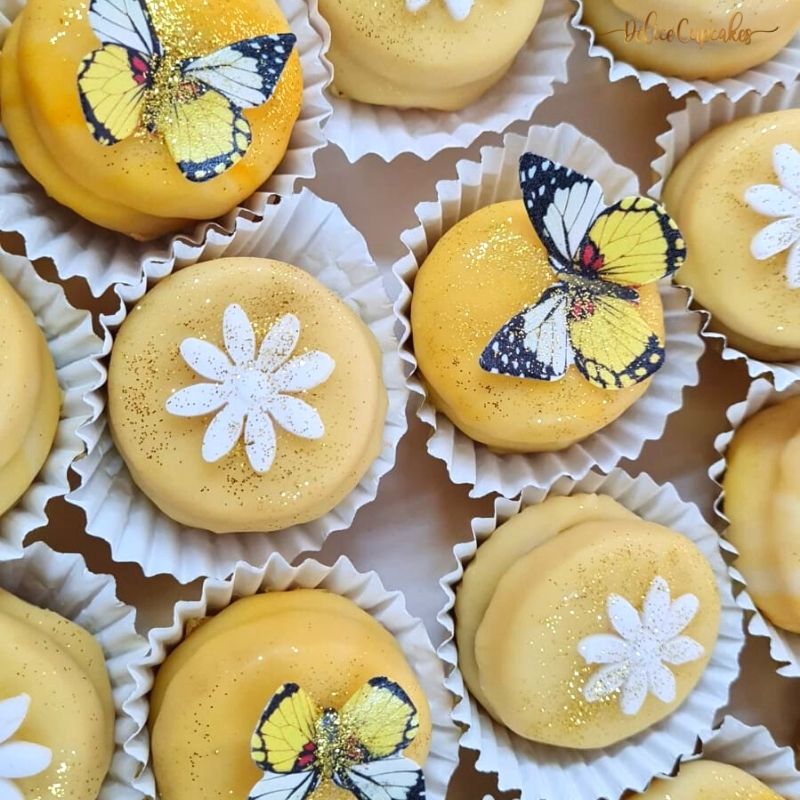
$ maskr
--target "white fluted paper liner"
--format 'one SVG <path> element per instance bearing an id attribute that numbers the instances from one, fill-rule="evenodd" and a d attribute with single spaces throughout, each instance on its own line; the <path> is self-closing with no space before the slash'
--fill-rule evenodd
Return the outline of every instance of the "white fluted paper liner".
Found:
<path id="1" fill-rule="evenodd" d="M 492 518 L 475 518 L 472 522 L 472 540 L 454 547 L 457 567 L 440 581 L 448 600 L 438 617 L 448 636 L 438 652 L 448 668 L 447 685 L 459 699 L 452 716 L 465 728 L 460 744 L 478 752 L 477 769 L 483 772 L 497 773 L 500 791 L 522 791 L 521 800 L 617 800 L 626 790 L 643 791 L 654 777 L 671 773 L 680 757 L 693 753 L 699 736 L 714 729 L 716 713 L 728 703 L 729 689 L 739 672 L 738 657 L 744 642 L 742 612 L 733 597 L 731 574 L 721 554 L 719 538 L 695 505 L 683 501 L 671 485 L 658 485 L 645 473 L 633 478 L 617 469 L 605 477 L 593 472 L 578 482 L 563 477 L 550 490 L 527 487 L 519 499 L 496 498 Z M 456 588 L 480 544 L 499 526 L 527 506 L 542 502 L 548 496 L 565 496 L 580 493 L 606 494 L 644 519 L 670 528 L 690 538 L 709 561 L 719 585 L 722 608 L 719 638 L 704 675 L 695 689 L 672 715 L 642 733 L 612 747 L 582 751 L 539 744 L 525 740 L 493 720 L 468 693 L 458 665 L 453 613 Z"/>
<path id="2" fill-rule="evenodd" d="M 238 599 L 264 592 L 297 589 L 322 589 L 349 599 L 372 616 L 393 635 L 424 690 L 430 706 L 433 727 L 430 754 L 424 768 L 428 800 L 444 800 L 449 782 L 458 762 L 458 732 L 451 719 L 453 697 L 444 685 L 444 670 L 422 622 L 408 613 L 402 593 L 386 590 L 376 572 L 360 573 L 344 555 L 329 567 L 309 558 L 297 566 L 292 566 L 276 552 L 261 569 L 240 563 L 228 581 L 209 579 L 203 582 L 199 600 L 178 602 L 175 607 L 172 625 L 152 630 L 149 635 L 150 652 L 141 665 L 148 670 L 148 689 L 152 687 L 153 673 L 164 661 L 170 651 L 183 640 L 187 624 L 221 611 Z"/>
<path id="3" fill-rule="evenodd" d="M 272 533 L 216 534 L 183 526 L 163 514 L 136 486 L 112 442 L 105 412 L 98 412 L 84 432 L 90 442 L 88 456 L 74 465 L 82 484 L 66 498 L 84 509 L 87 517 L 87 532 L 109 542 L 114 560 L 138 562 L 147 576 L 168 572 L 183 584 L 200 577 L 226 578 L 240 560 L 257 565 L 265 563 L 270 554 L 277 551 L 290 560 L 306 550 L 318 550 L 331 532 L 349 528 L 359 508 L 375 499 L 380 478 L 394 466 L 397 444 L 407 428 L 405 412 L 408 396 L 395 328 L 396 319 L 381 275 L 369 253 L 362 235 L 351 226 L 338 207 L 305 190 L 266 207 L 262 223 L 242 222 L 236 235 L 212 234 L 202 246 L 182 245 L 169 259 L 145 262 L 146 277 L 135 286 L 117 286 L 117 292 L 122 302 L 117 313 L 100 319 L 106 331 L 105 352 L 110 351 L 112 334 L 123 323 L 129 307 L 143 296 L 148 286 L 180 267 L 221 257 L 242 256 L 270 257 L 301 267 L 343 298 L 370 328 L 382 351 L 384 380 L 389 400 L 382 450 L 354 490 L 335 509 L 314 521 Z M 92 399 L 98 409 L 102 409 L 105 397 L 96 391 Z"/>
<path id="4" fill-rule="evenodd" d="M 653 197 L 660 198 L 666 181 L 688 150 L 708 132 L 732 121 L 759 114 L 800 107 L 800 82 L 791 87 L 777 87 L 765 97 L 752 93 L 735 104 L 723 97 L 717 98 L 706 106 L 694 98 L 689 99 L 684 109 L 668 116 L 669 129 L 656 139 L 662 154 L 651 164 L 657 182 L 650 191 Z M 721 342 L 723 359 L 731 361 L 744 360 L 751 378 L 770 373 L 777 387 L 782 389 L 800 378 L 800 363 L 765 362 L 747 355 L 729 344 L 723 334 L 710 330 L 708 326 L 713 316 L 709 312 L 702 310 L 704 320 L 702 335 L 707 338 Z"/>
<path id="5" fill-rule="evenodd" d="M 759 378 L 751 384 L 745 400 L 730 407 L 726 415 L 731 428 L 715 438 L 715 448 L 721 458 L 709 468 L 709 475 L 719 488 L 720 493 L 715 503 L 715 511 L 727 526 L 731 523 L 723 511 L 724 500 L 723 481 L 726 468 L 726 453 L 735 433 L 745 421 L 763 409 L 800 394 L 800 381 L 782 390 L 778 390 L 767 379 Z M 777 672 L 787 677 L 800 677 L 800 635 L 779 629 L 758 611 L 752 597 L 744 590 L 737 598 L 740 605 L 747 612 L 749 632 L 753 635 L 769 639 L 771 657 L 782 666 Z M 729 544 L 729 548 L 734 558 L 737 554 L 735 548 Z"/>
<path id="6" fill-rule="evenodd" d="M 388 162 L 405 153 L 412 153 L 426 161 L 447 148 L 468 148 L 484 132 L 501 133 L 514 122 L 530 119 L 537 107 L 555 92 L 555 83 L 565 83 L 567 79 L 567 62 L 574 45 L 568 24 L 569 0 L 546 0 L 539 21 L 507 74 L 478 100 L 464 109 L 452 112 L 418 109 L 399 109 L 356 102 L 328 93 L 334 111 L 326 129 L 327 139 L 342 149 L 349 161 L 354 163 L 366 155 L 373 154 Z M 312 21 L 325 41 L 324 53 L 328 50 L 331 38 L 330 27 L 318 10 L 318 0 L 310 0 Z"/>
<path id="7" fill-rule="evenodd" d="M 115 750 L 110 769 L 97 800 L 141 800 L 152 793 L 152 777 L 147 765 L 149 751 L 146 725 L 148 713 L 147 690 L 147 671 L 139 666 L 147 650 L 147 641 L 135 632 L 135 609 L 117 600 L 115 579 L 111 576 L 94 574 L 89 571 L 81 555 L 57 553 L 40 541 L 25 548 L 23 559 L 0 563 L 0 586 L 33 605 L 53 611 L 81 626 L 96 638 L 103 651 L 110 679 L 116 712 L 115 735 Z"/>
<path id="8" fill-rule="evenodd" d="M 408 253 L 392 267 L 404 286 L 396 306 L 404 324 L 403 356 L 415 372 L 408 383 L 413 392 L 423 399 L 417 415 L 434 430 L 427 445 L 430 454 L 444 461 L 453 482 L 473 485 L 470 496 L 477 497 L 496 492 L 512 498 L 528 485 L 547 487 L 563 474 L 579 480 L 595 466 L 606 472 L 624 458 L 635 459 L 640 454 L 645 442 L 662 436 L 668 416 L 682 407 L 683 390 L 699 382 L 698 362 L 705 347 L 699 335 L 700 314 L 688 310 L 688 292 L 663 282 L 661 287 L 666 333 L 667 362 L 655 375 L 647 392 L 618 419 L 581 442 L 555 453 L 499 454 L 469 438 L 429 401 L 411 347 L 410 308 L 413 283 L 418 270 L 438 240 L 461 219 L 489 204 L 521 197 L 518 170 L 519 159 L 525 151 L 537 152 L 599 180 L 609 202 L 638 192 L 638 182 L 631 171 L 614 163 L 608 153 L 598 144 L 567 123 L 554 128 L 533 126 L 526 137 L 507 133 L 502 147 L 482 147 L 480 163 L 466 160 L 457 163 L 458 179 L 436 183 L 437 201 L 420 203 L 415 209 L 420 225 L 401 234 Z"/>
<path id="9" fill-rule="evenodd" d="M 9 254 L 0 248 L 0 273 L 30 307 L 45 337 L 55 365 L 58 381 L 62 394 L 62 407 L 54 444 L 46 461 L 32 484 L 14 507 L 0 517 L 0 560 L 19 557 L 25 539 L 30 532 L 47 525 L 46 504 L 53 498 L 65 495 L 69 490 L 68 472 L 71 464 L 86 449 L 80 430 L 98 409 L 89 395 L 105 381 L 105 371 L 100 363 L 103 345 L 93 331 L 90 313 L 76 309 L 69 304 L 62 288 L 39 277 L 30 261 L 25 258 Z"/>
<path id="10" fill-rule="evenodd" d="M 764 95 L 780 84 L 788 87 L 800 77 L 800 32 L 773 59 L 735 76 L 714 82 L 701 79 L 691 81 L 637 68 L 627 62 L 620 60 L 606 47 L 598 43 L 594 29 L 583 22 L 584 0 L 573 0 L 573 5 L 577 7 L 571 21 L 572 27 L 589 37 L 589 57 L 601 57 L 609 63 L 609 78 L 613 83 L 629 77 L 634 77 L 645 91 L 661 85 L 666 86 L 672 96 L 678 99 L 690 94 L 697 94 L 702 103 L 708 103 L 718 96 L 726 97 L 736 102 L 752 91 L 758 95 Z"/>
<path id="11" fill-rule="evenodd" d="M 277 0 L 297 38 L 304 83 L 302 109 L 293 130 L 285 156 L 261 190 L 216 221 L 198 221 L 191 231 L 143 243 L 91 223 L 48 197 L 45 191 L 26 171 L 17 157 L 4 129 L 0 126 L 0 229 L 19 233 L 24 237 L 27 253 L 31 259 L 46 257 L 53 259 L 61 279 L 81 276 L 86 279 L 93 294 L 99 296 L 116 283 L 135 284 L 141 277 L 143 260 L 157 258 L 167 258 L 171 250 L 178 245 L 203 246 L 212 234 L 233 232 L 239 222 L 257 220 L 262 216 L 268 193 L 291 194 L 300 179 L 311 179 L 316 175 L 314 154 L 328 142 L 322 132 L 332 110 L 325 93 L 333 72 L 322 58 L 323 41 L 309 21 L 309 10 L 304 0 Z M 0 0 L 0 41 L 3 35 L 4 19 L 13 19 L 23 4 L 18 0 Z"/>

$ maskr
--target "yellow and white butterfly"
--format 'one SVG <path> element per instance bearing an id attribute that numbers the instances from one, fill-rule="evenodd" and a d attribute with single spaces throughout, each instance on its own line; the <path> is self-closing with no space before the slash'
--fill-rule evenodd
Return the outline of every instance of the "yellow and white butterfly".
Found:
<path id="1" fill-rule="evenodd" d="M 659 204 L 646 197 L 627 197 L 606 209 L 601 186 L 592 179 L 538 155 L 526 153 L 520 161 L 520 176 L 524 202 L 534 229 L 547 250 L 557 281 L 543 292 L 536 303 L 517 314 L 492 338 L 480 357 L 481 368 L 491 373 L 556 382 L 574 364 L 589 382 L 604 389 L 622 389 L 651 377 L 665 361 L 664 343 L 640 314 L 638 287 L 673 274 L 686 259 L 685 242 L 676 224 Z"/>
<path id="2" fill-rule="evenodd" d="M 265 774 L 251 790 L 248 800 L 307 800 L 323 781 L 330 781 L 359 800 L 425 800 L 425 786 L 422 771 L 415 762 L 400 754 L 417 736 L 419 721 L 415 706 L 402 688 L 385 677 L 374 677 L 351 697 L 340 710 L 320 707 L 306 691 L 292 683 L 282 685 L 269 701 L 253 735 L 251 753 L 254 762 Z"/>
<path id="3" fill-rule="evenodd" d="M 102 46 L 83 58 L 78 73 L 78 86 L 83 113 L 92 136 L 103 145 L 113 145 L 142 131 L 161 136 L 180 170 L 190 181 L 205 182 L 226 171 L 244 156 L 252 140 L 251 128 L 242 110 L 256 108 L 270 100 L 297 41 L 292 33 L 265 35 L 233 43 L 209 54 L 192 57 L 168 51 L 161 43 L 145 0 L 90 0 L 88 19 Z"/>

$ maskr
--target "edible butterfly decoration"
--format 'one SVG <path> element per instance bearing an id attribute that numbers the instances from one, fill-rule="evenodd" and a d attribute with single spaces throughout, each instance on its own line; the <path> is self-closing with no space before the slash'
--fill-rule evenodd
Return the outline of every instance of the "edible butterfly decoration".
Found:
<path id="1" fill-rule="evenodd" d="M 591 384 L 609 390 L 623 389 L 651 377 L 665 361 L 664 342 L 641 315 L 637 288 L 673 274 L 686 259 L 685 242 L 676 224 L 659 204 L 645 197 L 627 197 L 607 208 L 598 182 L 543 157 L 528 153 L 520 161 L 521 186 L 526 209 L 537 235 L 546 248 L 549 261 L 557 279 L 534 303 L 513 317 L 495 335 L 480 356 L 480 366 L 489 373 L 554 382 L 562 378 L 573 363 Z"/>
<path id="2" fill-rule="evenodd" d="M 307 800 L 322 781 L 330 781 L 359 800 L 425 800 L 425 786 L 422 771 L 415 762 L 401 755 L 418 734 L 419 718 L 415 706 L 401 687 L 385 677 L 374 677 L 352 696 L 341 709 L 321 708 L 307 692 L 293 682 L 282 685 L 269 701 L 252 738 L 251 755 L 254 762 L 265 774 L 251 790 L 248 800 Z"/>
<path id="3" fill-rule="evenodd" d="M 78 69 L 78 86 L 83 113 L 93 138 L 108 147 L 141 132 L 160 135 L 182 174 L 192 182 L 205 182 L 226 171 L 244 157 L 252 141 L 251 128 L 242 111 L 260 106 L 270 100 L 297 41 L 292 33 L 265 35 L 232 43 L 210 54 L 183 58 L 162 45 L 145 0 L 90 0 L 88 19 L 102 46 L 84 57 Z"/>

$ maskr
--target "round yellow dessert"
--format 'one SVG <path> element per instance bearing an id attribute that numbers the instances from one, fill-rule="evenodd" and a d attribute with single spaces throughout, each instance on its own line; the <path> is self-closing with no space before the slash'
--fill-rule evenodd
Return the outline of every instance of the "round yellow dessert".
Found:
<path id="1" fill-rule="evenodd" d="M 415 354 L 432 403 L 469 437 L 500 451 L 534 452 L 559 450 L 583 439 L 614 421 L 642 396 L 649 386 L 649 379 L 615 392 L 591 385 L 573 365 L 562 380 L 550 382 L 498 375 L 483 370 L 479 362 L 482 352 L 497 331 L 513 316 L 538 299 L 543 291 L 558 280 L 529 219 L 522 201 L 509 201 L 485 207 L 460 221 L 439 240 L 421 267 L 414 283 L 411 318 Z M 642 316 L 663 341 L 664 332 L 663 311 L 657 284 L 639 287 L 639 308 Z"/>
<path id="2" fill-rule="evenodd" d="M 694 0 L 658 0 L 645 4 L 635 0 L 584 0 L 584 22 L 594 29 L 598 43 L 608 48 L 619 58 L 638 68 L 688 80 L 703 79 L 715 81 L 734 76 L 771 59 L 788 44 L 800 26 L 800 10 L 794 0 L 750 0 L 746 3 L 730 0 L 699 4 Z"/>
<path id="3" fill-rule="evenodd" d="M 738 768 L 713 761 L 701 760 L 683 764 L 677 777 L 671 780 L 661 779 L 655 781 L 642 796 L 642 800 L 732 800 L 781 800 L 780 796 L 760 781 Z"/>
<path id="4" fill-rule="evenodd" d="M 2 775 L 21 775 L 10 780 L 25 798 L 68 797 L 72 800 L 95 800 L 110 766 L 114 748 L 115 711 L 103 652 L 92 636 L 76 624 L 54 613 L 28 604 L 0 589 L 0 634 L 5 642 L 3 658 L 0 664 L 0 718 L 3 722 L 3 747 L 16 747 L 13 770 Z"/>
<path id="5" fill-rule="evenodd" d="M 543 0 L 432 0 L 426 3 L 412 0 L 320 0 L 319 9 L 331 27 L 331 45 L 328 56 L 334 67 L 334 88 L 340 95 L 362 102 L 403 108 L 416 107 L 451 111 L 461 109 L 477 100 L 504 76 L 531 33 L 541 13 Z"/>
<path id="6" fill-rule="evenodd" d="M 688 256 L 675 281 L 691 288 L 696 301 L 712 313 L 712 326 L 726 335 L 731 343 L 751 356 L 769 361 L 795 361 L 800 359 L 800 288 L 793 288 L 788 276 L 793 238 L 786 240 L 786 247 L 772 257 L 759 261 L 753 254 L 754 243 L 776 219 L 758 212 L 746 199 L 755 187 L 773 186 L 777 192 L 781 179 L 776 173 L 776 149 L 800 148 L 800 110 L 793 109 L 745 118 L 713 130 L 691 148 L 667 180 L 664 192 L 665 205 L 680 227 L 687 244 Z"/>
<path id="7" fill-rule="evenodd" d="M 659 525 L 644 521 L 605 496 L 580 495 L 552 499 L 528 508 L 499 527 L 478 550 L 457 591 L 455 610 L 459 663 L 468 688 L 495 719 L 525 739 L 577 749 L 605 747 L 643 731 L 677 709 L 701 679 L 716 642 L 720 617 L 720 600 L 713 572 L 702 554 L 689 539 Z"/>
<path id="8" fill-rule="evenodd" d="M 313 800 L 352 800 L 352 794 L 336 787 L 324 771 L 325 755 L 315 744 L 319 739 L 314 724 L 297 726 L 296 721 L 318 721 L 324 708 L 343 712 L 339 719 L 357 746 L 371 746 L 375 756 L 379 747 L 365 726 L 374 723 L 392 742 L 398 727 L 391 722 L 390 708 L 378 701 L 365 721 L 348 720 L 343 708 L 369 682 L 381 677 L 400 687 L 416 711 L 414 734 L 408 733 L 402 755 L 423 766 L 430 748 L 431 724 L 429 707 L 422 688 L 394 638 L 374 618 L 347 599 L 318 589 L 262 593 L 237 601 L 214 617 L 204 621 L 170 654 L 158 672 L 152 695 L 150 721 L 153 760 L 159 796 L 163 800 L 194 800 L 202 786 L 202 796 L 208 800 L 250 796 L 252 788 L 265 775 L 253 758 L 252 747 L 261 748 L 264 743 L 253 731 L 263 731 L 262 715 L 279 726 L 284 744 L 281 755 L 289 765 L 311 753 L 302 763 L 305 776 L 321 775 Z M 296 702 L 301 695 L 310 698 L 310 715 Z M 274 740 L 267 734 L 267 753 Z M 278 713 L 274 719 L 268 714 L 271 707 Z M 283 696 L 291 705 L 283 707 Z"/>
<path id="9" fill-rule="evenodd" d="M 800 588 L 797 581 L 800 564 L 800 397 L 795 397 L 761 411 L 746 421 L 736 433 L 727 452 L 727 469 L 724 480 L 724 510 L 731 523 L 726 535 L 739 551 L 737 566 L 747 581 L 748 591 L 761 611 L 777 626 L 800 634 Z"/>
<path id="10" fill-rule="evenodd" d="M 4 410 L 0 416 L 0 515 L 12 507 L 32 483 L 50 453 L 56 433 L 60 414 L 61 398 L 54 364 L 44 336 L 38 326 L 30 309 L 5 279 L 0 277 L 0 406 Z"/>
<path id="11" fill-rule="evenodd" d="M 387 403 L 378 344 L 362 320 L 336 295 L 304 271 L 280 262 L 249 257 L 206 262 L 178 271 L 158 284 L 134 307 L 117 334 L 108 371 L 109 421 L 114 440 L 136 483 L 164 513 L 184 524 L 220 533 L 276 530 L 319 518 L 332 509 L 355 488 L 381 450 Z"/>
<path id="12" fill-rule="evenodd" d="M 288 23 L 274 0 L 242 0 L 233 11 L 225 0 L 210 0 L 199 5 L 189 0 L 129 0 L 120 25 L 139 32 L 120 33 L 121 27 L 102 22 L 103 14 L 115 14 L 110 0 L 93 0 L 96 17 L 71 0 L 29 0 L 12 27 L 2 50 L 2 122 L 23 165 L 54 199 L 97 224 L 145 241 L 179 229 L 190 221 L 215 218 L 229 211 L 259 188 L 282 160 L 301 105 L 302 79 L 298 54 L 293 50 L 270 97 L 264 102 L 253 87 L 256 50 L 231 54 L 223 48 L 241 40 L 289 31 Z M 225 51 L 215 66 L 192 72 L 190 59 Z M 241 80 L 256 94 L 245 94 L 230 63 L 246 64 L 249 73 Z"/>

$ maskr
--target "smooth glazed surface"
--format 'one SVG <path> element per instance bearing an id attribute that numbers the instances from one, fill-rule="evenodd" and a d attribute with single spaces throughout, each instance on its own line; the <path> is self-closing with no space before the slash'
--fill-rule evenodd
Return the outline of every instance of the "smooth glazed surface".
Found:
<path id="1" fill-rule="evenodd" d="M 170 654 L 157 674 L 152 700 L 150 720 L 154 765 L 161 800 L 196 800 L 200 786 L 206 800 L 246 797 L 262 774 L 249 757 L 251 735 L 271 695 L 285 682 L 297 683 L 327 707 L 338 708 L 369 679 L 384 675 L 402 686 L 420 713 L 420 727 L 416 738 L 403 754 L 423 765 L 430 745 L 431 725 L 428 703 L 413 671 L 393 637 L 369 615 L 347 599 L 319 590 L 297 590 L 256 595 L 237 601 L 195 630 Z M 353 800 L 351 795 L 325 783 L 313 794 L 314 800 Z M 198 720 L 204 732 L 198 737 Z"/>
<path id="2" fill-rule="evenodd" d="M 109 372 L 109 414 L 114 439 L 137 484 L 166 514 L 184 524 L 221 533 L 276 530 L 318 518 L 336 506 L 358 483 L 380 451 L 388 398 L 381 377 L 381 355 L 372 333 L 341 299 L 304 271 L 276 261 L 239 258 L 207 262 L 178 271 L 158 284 L 134 307 L 116 337 Z M 276 455 L 272 467 L 262 475 L 256 472 L 247 458 L 241 435 L 231 453 L 212 463 L 203 459 L 203 439 L 216 412 L 196 417 L 179 417 L 167 412 L 166 401 L 179 390 L 197 383 L 215 383 L 197 374 L 181 356 L 181 343 L 189 337 L 205 339 L 225 354 L 223 316 L 229 304 L 239 304 L 253 324 L 256 350 L 278 319 L 291 312 L 300 320 L 300 337 L 292 358 L 320 349 L 336 362 L 331 376 L 317 387 L 292 393 L 317 410 L 325 429 L 320 439 L 300 438 L 275 423 Z"/>
<path id="3" fill-rule="evenodd" d="M 456 608 L 458 645 L 465 681 L 498 721 L 526 739 L 578 749 L 608 746 L 638 733 L 672 713 L 697 684 L 713 651 L 719 629 L 720 603 L 715 578 L 708 563 L 689 539 L 665 528 L 639 519 L 607 497 L 580 496 L 551 499 L 504 524 L 478 551 L 459 588 Z M 699 599 L 699 611 L 679 633 L 703 645 L 703 656 L 670 668 L 675 680 L 675 698 L 667 703 L 648 693 L 636 714 L 622 713 L 619 690 L 598 701 L 588 701 L 583 691 L 599 666 L 585 662 L 578 645 L 589 636 L 613 633 L 606 606 L 612 594 L 622 596 L 640 613 L 655 577 L 667 581 L 673 602 L 689 592 Z"/>
<path id="4" fill-rule="evenodd" d="M 26 799 L 66 796 L 72 800 L 95 800 L 110 765 L 114 744 L 114 706 L 103 654 L 97 642 L 82 628 L 54 613 L 34 607 L 0 589 L 0 633 L 6 643 L 0 669 L 0 701 L 26 694 L 31 698 L 23 724 L 9 740 L 27 742 L 49 748 L 52 752 L 51 765 L 34 776 L 13 780 Z"/>
<path id="5" fill-rule="evenodd" d="M 584 0 L 584 21 L 596 31 L 598 43 L 608 48 L 619 58 L 641 69 L 652 70 L 661 74 L 692 80 L 700 78 L 715 81 L 734 76 L 773 58 L 792 38 L 800 25 L 800 8 L 794 0 L 748 0 L 747 4 L 734 0 L 710 0 L 700 3 L 695 0 L 656 0 L 646 4 L 633 0 Z"/>
<path id="6" fill-rule="evenodd" d="M 758 261 L 751 255 L 751 242 L 758 233 L 774 220 L 755 211 L 745 201 L 745 192 L 755 185 L 779 183 L 772 163 L 775 146 L 788 144 L 800 149 L 800 110 L 793 109 L 742 119 L 713 131 L 698 142 L 683 158 L 667 181 L 664 192 L 664 204 L 680 226 L 687 243 L 688 255 L 685 264 L 677 273 L 676 282 L 691 287 L 696 301 L 713 314 L 712 325 L 728 336 L 732 343 L 751 356 L 771 361 L 794 361 L 800 359 L 800 289 L 792 289 L 786 279 L 787 252 L 782 252 L 766 261 Z"/>
<path id="7" fill-rule="evenodd" d="M 82 59 L 99 45 L 85 15 L 73 0 L 31 0 L 17 19 L 2 51 L 2 119 L 22 163 L 51 196 L 93 222 L 138 238 L 150 239 L 181 227 L 186 221 L 219 217 L 249 196 L 268 178 L 282 158 L 301 105 L 302 85 L 299 57 L 293 54 L 269 103 L 245 111 L 254 139 L 244 158 L 227 172 L 204 183 L 192 183 L 181 174 L 159 136 L 138 134 L 107 148 L 95 141 L 86 125 L 77 88 L 78 67 Z M 237 3 L 235 13 L 221 0 L 214 0 L 198 5 L 185 0 L 170 0 L 150 9 L 164 46 L 187 56 L 201 55 L 241 39 L 269 33 L 289 31 L 288 24 L 274 0 L 247 0 Z M 52 81 L 54 74 L 66 76 L 63 81 Z"/>
<path id="8" fill-rule="evenodd" d="M 726 535 L 739 551 L 737 567 L 746 578 L 748 591 L 758 606 L 777 626 L 800 633 L 800 397 L 795 397 L 760 412 L 745 422 L 736 433 L 727 453 L 727 470 L 724 480 L 724 510 L 731 523 Z"/>
<path id="9" fill-rule="evenodd" d="M 684 764 L 680 769 L 679 775 L 673 780 L 658 780 L 641 796 L 642 800 L 781 800 L 780 796 L 758 780 L 738 768 L 717 762 L 701 760 Z"/>
<path id="10" fill-rule="evenodd" d="M 615 420 L 647 390 L 649 380 L 619 391 L 609 391 L 590 385 L 573 365 L 562 380 L 551 383 L 492 374 L 481 369 L 478 358 L 493 336 L 512 316 L 533 303 L 557 279 L 521 201 L 510 201 L 485 207 L 456 224 L 437 243 L 421 267 L 414 284 L 411 319 L 415 354 L 434 405 L 470 438 L 502 451 L 536 452 L 562 449 L 588 436 Z M 663 339 L 664 332 L 662 305 L 656 284 L 639 288 L 641 315 Z"/>
<path id="11" fill-rule="evenodd" d="M 416 12 L 408 11 L 404 0 L 320 0 L 320 10 L 331 27 L 332 42 L 328 56 L 334 65 L 336 90 L 344 96 L 363 102 L 381 105 L 455 110 L 465 107 L 476 100 L 502 78 L 535 26 L 541 12 L 543 0 L 476 0 L 468 17 L 460 22 L 452 18 L 443 0 L 434 0 Z"/>

